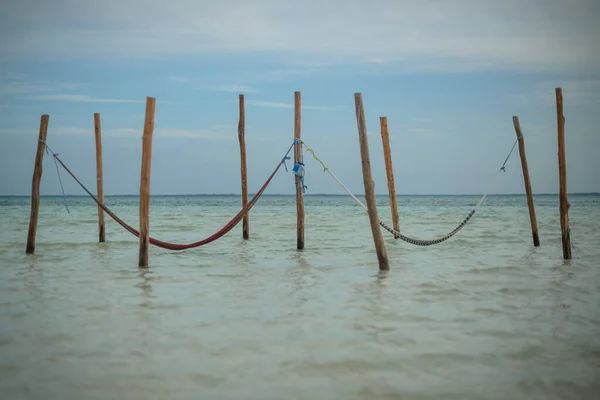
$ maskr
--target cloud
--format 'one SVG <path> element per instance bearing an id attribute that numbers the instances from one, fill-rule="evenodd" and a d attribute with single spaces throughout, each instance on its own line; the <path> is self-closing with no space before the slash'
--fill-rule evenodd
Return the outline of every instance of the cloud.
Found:
<path id="1" fill-rule="evenodd" d="M 153 138 L 180 138 L 195 139 L 218 140 L 232 140 L 237 138 L 237 131 L 226 125 L 214 125 L 205 130 L 182 129 L 176 128 L 155 128 Z M 103 137 L 131 138 L 142 138 L 143 128 L 114 128 L 112 129 L 103 129 L 102 132 Z M 49 127 L 52 136 L 59 136 L 63 135 L 68 136 L 74 135 L 79 136 L 90 136 L 93 132 L 93 128 L 69 127 Z M 25 129 L 21 128 L 13 129 L 0 129 L 0 135 L 29 135 L 34 136 L 38 135 L 38 129 Z"/>
<path id="2" fill-rule="evenodd" d="M 74 102 L 97 103 L 143 103 L 146 99 L 135 100 L 123 99 L 99 98 L 88 95 L 67 93 L 60 93 L 68 90 L 72 90 L 81 86 L 75 83 L 58 82 L 54 82 L 35 80 L 30 80 L 27 75 L 19 73 L 5 73 L 0 79 L 0 94 L 15 95 L 29 100 L 42 101 L 57 101 Z M 159 103 L 165 103 L 162 101 L 156 101 Z"/>
<path id="3" fill-rule="evenodd" d="M 212 55 L 260 55 L 261 62 L 272 63 L 303 59 L 315 65 L 353 63 L 374 66 L 389 64 L 402 65 L 406 63 L 419 70 L 454 71 L 506 68 L 514 68 L 541 71 L 600 67 L 600 53 L 596 49 L 600 26 L 597 22 L 600 3 L 592 0 L 528 0 L 478 0 L 425 0 L 421 1 L 379 0 L 375 6 L 363 0 L 307 0 L 302 2 L 259 0 L 248 2 L 233 0 L 212 1 L 172 0 L 167 5 L 161 0 L 107 0 L 100 5 L 85 1 L 63 0 L 41 3 L 35 0 L 5 0 L 0 25 L 4 55 L 26 59 L 101 59 L 105 62 L 126 58 L 159 59 L 166 57 L 204 57 Z M 92 24 L 87 20 L 91 12 L 95 16 Z"/>
<path id="4" fill-rule="evenodd" d="M 294 78 L 318 75 L 338 75 L 346 69 L 351 68 L 354 74 L 356 71 L 356 63 L 343 64 L 333 63 L 329 63 L 325 66 L 315 67 L 306 66 L 301 68 L 296 67 L 290 68 L 269 69 L 257 71 L 244 71 L 241 75 L 245 80 L 263 82 L 284 82 Z"/>
<path id="5" fill-rule="evenodd" d="M 28 80 L 26 75 L 18 73 L 5 73 L 0 79 L 0 94 L 18 95 L 25 94 L 55 91 L 71 90 L 80 86 L 74 83 L 58 82 L 54 82 L 35 80 L 32 81 Z"/>
<path id="6" fill-rule="evenodd" d="M 252 105 L 259 107 L 279 108 L 292 109 L 294 108 L 294 104 L 290 103 L 269 101 L 251 100 L 247 100 L 246 103 Z M 308 110 L 323 110 L 321 111 L 337 110 L 343 108 L 340 106 L 322 106 L 302 105 L 301 108 Z"/>
<path id="7" fill-rule="evenodd" d="M 225 124 L 211 124 L 210 129 L 214 131 L 225 132 L 234 132 L 237 136 L 237 131 L 238 127 L 237 125 Z"/>
<path id="8" fill-rule="evenodd" d="M 290 108 L 294 109 L 294 105 L 289 103 L 280 102 L 266 101 L 253 100 L 249 100 L 245 102 L 248 104 L 260 107 L 279 108 L 284 108 L 288 109 Z"/>
<path id="9" fill-rule="evenodd" d="M 156 127 L 153 133 L 153 138 L 178 138 L 199 139 L 222 140 L 231 140 L 238 137 L 232 133 L 235 131 L 228 132 L 221 130 L 221 126 L 214 125 L 205 130 L 171 128 Z M 127 138 L 142 138 L 143 128 L 119 128 L 117 129 L 110 129 L 102 132 L 103 136 Z M 89 129 L 87 131 L 89 134 Z"/>
<path id="10" fill-rule="evenodd" d="M 178 129 L 168 128 L 161 128 L 156 130 L 155 135 L 163 137 L 185 138 L 194 139 L 221 140 L 232 140 L 237 138 L 237 131 L 226 132 L 215 129 L 201 130 Z"/>
<path id="11" fill-rule="evenodd" d="M 48 101 L 46 100 L 56 101 L 79 102 L 87 102 L 110 103 L 141 103 L 146 101 L 144 100 L 138 100 L 116 99 L 110 99 L 94 98 L 88 95 L 74 94 L 50 94 L 46 95 L 34 95 L 26 97 L 31 100 Z"/>
<path id="12" fill-rule="evenodd" d="M 382 64 L 386 62 L 385 61 L 383 58 L 379 57 L 369 57 L 365 59 L 365 62 L 370 63 L 378 64 Z"/>
<path id="13" fill-rule="evenodd" d="M 516 94 L 512 96 L 512 100 L 519 105 L 552 105 L 556 104 L 556 100 L 555 89 L 559 87 L 562 89 L 564 107 L 568 106 L 591 105 L 600 103 L 600 80 L 558 80 L 554 81 L 546 81 L 536 84 L 533 88 L 526 92 Z"/>

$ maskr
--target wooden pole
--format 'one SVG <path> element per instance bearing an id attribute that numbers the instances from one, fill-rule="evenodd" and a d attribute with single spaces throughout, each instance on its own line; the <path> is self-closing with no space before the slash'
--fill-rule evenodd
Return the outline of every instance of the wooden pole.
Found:
<path id="1" fill-rule="evenodd" d="M 104 205 L 103 182 L 102 150 L 101 130 L 100 113 L 94 113 L 94 125 L 96 149 L 96 159 L 97 181 L 97 195 L 98 201 Z M 98 208 L 99 234 L 99 243 L 105 242 L 105 228 L 104 211 L 99 205 Z"/>
<path id="2" fill-rule="evenodd" d="M 296 192 L 297 214 L 297 249 L 304 249 L 304 211 L 303 188 L 302 183 L 297 179 L 296 175 L 293 175 L 296 182 Z M 294 94 L 295 119 L 294 128 L 294 139 L 301 139 L 301 93 L 297 90 Z M 301 143 L 295 143 L 294 162 L 296 163 L 302 159 L 302 147 Z"/>
<path id="3" fill-rule="evenodd" d="M 45 143 L 47 135 L 47 131 L 49 120 L 49 115 L 41 115 L 41 118 L 37 148 L 32 181 L 32 196 L 30 216 L 30 221 L 27 240 L 26 250 L 26 254 L 33 254 L 35 250 L 35 244 L 37 228 L 38 217 L 40 198 L 40 185 L 43 169 L 43 158 L 46 147 Z"/>
<path id="4" fill-rule="evenodd" d="M 388 128 L 387 117 L 380 117 L 380 124 L 384 155 L 388 189 L 389 193 L 391 211 L 392 215 L 393 229 L 400 232 L 398 209 L 397 208 L 396 194 L 393 170 Z"/>
<path id="5" fill-rule="evenodd" d="M 528 168 L 524 140 L 519 121 L 518 116 L 513 116 L 513 123 L 519 144 L 519 150 L 521 161 L 525 187 L 526 192 L 530 218 L 534 246 L 540 246 L 536 216 Z"/>
<path id="6" fill-rule="evenodd" d="M 247 174 L 246 155 L 245 132 L 245 117 L 244 94 L 239 94 L 239 113 L 238 136 L 240 146 L 241 162 L 241 180 L 242 202 L 242 207 L 245 208 L 248 203 Z M 249 215 L 247 212 L 243 218 L 243 239 L 247 240 L 249 237 Z"/>
<path id="7" fill-rule="evenodd" d="M 377 214 L 376 201 L 374 191 L 374 184 L 371 173 L 370 160 L 366 127 L 365 118 L 361 93 L 355 93 L 355 107 L 357 122 L 363 174 L 363 178 L 365 190 L 365 194 L 372 233 L 377 254 L 380 270 L 389 270 L 389 264 L 386 250 L 379 223 L 379 219 Z"/>
<path id="8" fill-rule="evenodd" d="M 571 246 L 568 213 L 570 206 L 567 196 L 567 186 L 566 163 L 564 129 L 565 119 L 563 113 L 563 103 L 562 88 L 556 88 L 557 121 L 558 129 L 558 151 L 559 173 L 559 182 L 560 186 L 559 190 L 560 210 L 560 220 L 562 237 L 563 257 L 565 259 L 571 259 Z"/>
<path id="9" fill-rule="evenodd" d="M 152 137 L 154 128 L 155 98 L 147 97 L 146 103 L 145 119 L 142 142 L 143 147 L 142 152 L 141 178 L 140 189 L 140 204 L 139 217 L 140 221 L 139 250 L 139 268 L 148 268 L 149 234 L 149 216 L 150 194 L 151 159 L 152 147 Z"/>

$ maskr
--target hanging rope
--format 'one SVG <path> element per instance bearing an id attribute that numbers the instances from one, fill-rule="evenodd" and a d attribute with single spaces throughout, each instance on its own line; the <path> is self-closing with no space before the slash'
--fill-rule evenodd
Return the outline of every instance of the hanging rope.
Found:
<path id="1" fill-rule="evenodd" d="M 61 189 L 64 205 L 68 213 L 70 214 L 70 211 L 67 202 L 66 196 L 63 185 L 60 173 L 56 159 L 58 155 L 58 153 L 54 153 L 47 144 L 44 140 L 39 140 L 39 142 L 44 144 L 45 148 L 46 154 L 51 155 L 54 157 L 54 162 L 56 169 Z"/>
<path id="2" fill-rule="evenodd" d="M 513 145 L 509 153 L 500 169 L 501 171 L 505 171 L 505 166 L 512 153 L 513 152 L 515 147 L 518 142 L 518 140 L 522 138 L 524 136 L 520 135 L 522 136 L 518 136 Z"/>
<path id="3" fill-rule="evenodd" d="M 170 250 L 185 250 L 201 246 L 212 242 L 220 238 L 226 234 L 238 224 L 246 213 L 254 206 L 280 168 L 282 164 L 285 164 L 285 160 L 290 159 L 289 154 L 293 147 L 292 144 L 271 175 L 247 205 L 220 230 L 214 234 L 207 238 L 199 241 L 188 244 L 179 244 L 171 243 L 155 239 L 151 237 L 149 239 L 150 243 L 158 247 Z M 98 200 L 79 180 L 62 161 L 56 153 L 52 155 L 80 186 L 96 203 L 100 207 L 114 220 L 125 229 L 137 237 L 139 237 L 139 232 L 121 219 L 103 204 L 101 204 Z"/>
<path id="4" fill-rule="evenodd" d="M 436 239 L 418 239 L 409 237 L 404 235 L 390 227 L 382 221 L 378 221 L 381 226 L 393 235 L 396 239 L 400 239 L 408 243 L 420 246 L 428 246 L 441 243 L 449 239 L 461 230 L 473 216 L 479 208 L 488 194 L 488 189 L 476 205 L 459 225 L 452 231 L 443 237 Z M 308 152 L 310 152 L 317 161 L 322 165 L 325 172 L 329 173 L 332 178 L 368 213 L 368 209 L 366 205 L 359 200 L 335 175 L 324 163 L 306 143 L 302 142 Z M 499 171 L 505 172 L 505 166 L 514 149 L 516 141 Z"/>

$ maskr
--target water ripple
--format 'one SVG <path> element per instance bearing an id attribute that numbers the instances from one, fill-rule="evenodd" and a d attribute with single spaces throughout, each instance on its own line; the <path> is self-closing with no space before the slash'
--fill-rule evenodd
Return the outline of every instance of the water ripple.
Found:
<path id="1" fill-rule="evenodd" d="M 243 399 L 398 399 L 497 399 L 596 398 L 600 390 L 600 271 L 597 267 L 600 238 L 600 203 L 596 197 L 570 197 L 575 259 L 563 262 L 556 198 L 542 196 L 536 204 L 542 247 L 532 248 L 526 205 L 521 197 L 492 196 L 469 226 L 442 245 L 422 249 L 385 236 L 392 271 L 379 274 L 367 216 L 345 197 L 325 196 L 306 197 L 305 251 L 296 251 L 294 197 L 268 196 L 250 214 L 251 239 L 243 241 L 240 226 L 215 243 L 185 252 L 173 252 L 151 247 L 149 271 L 137 270 L 138 240 L 113 222 L 107 221 L 107 243 L 97 243 L 96 207 L 81 199 L 70 199 L 72 213 L 66 217 L 61 199 L 43 198 L 35 256 L 24 255 L 29 199 L 0 199 L 0 385 L 1 398 L 180 398 Z M 183 243 L 212 234 L 238 210 L 238 197 L 181 197 L 152 198 L 151 235 Z M 477 199 L 472 197 L 400 197 L 401 226 L 416 237 L 434 237 L 449 230 Z M 137 199 L 112 197 L 108 200 L 129 223 L 137 221 Z M 378 198 L 382 217 L 389 212 L 386 196 Z"/>

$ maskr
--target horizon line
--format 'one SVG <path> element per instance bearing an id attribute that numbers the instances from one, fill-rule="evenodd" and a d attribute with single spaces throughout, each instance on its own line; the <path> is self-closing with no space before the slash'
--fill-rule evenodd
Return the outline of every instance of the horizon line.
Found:
<path id="1" fill-rule="evenodd" d="M 233 193 L 207 193 L 187 194 L 151 194 L 150 197 L 160 197 L 177 196 L 181 197 L 190 196 L 224 196 L 233 197 L 231 196 L 241 197 L 241 194 Z M 485 193 L 468 193 L 458 194 L 436 193 L 423 194 L 411 193 L 406 194 L 397 194 L 396 197 L 401 196 L 483 196 Z M 90 197 L 86 194 L 44 194 L 39 197 Z M 488 193 L 487 196 L 526 196 L 526 193 Z M 319 193 L 306 194 L 305 192 L 304 197 L 311 196 L 350 196 L 347 194 Z M 139 194 L 104 194 L 105 197 L 139 197 Z M 600 195 L 600 192 L 595 192 L 575 192 L 567 193 L 567 195 Z M 288 196 L 292 197 L 297 195 L 294 193 L 285 194 L 277 193 L 265 194 L 261 196 Z M 32 195 L 16 194 L 12 195 L 8 194 L 0 194 L 0 197 L 29 197 Z M 554 193 L 534 193 L 533 196 L 545 196 L 554 195 L 559 196 L 558 192 Z M 379 194 L 375 194 L 375 196 L 389 196 L 386 192 Z M 248 193 L 249 198 L 255 195 L 255 193 Z M 364 196 L 364 193 L 359 193 L 355 196 Z"/>

